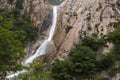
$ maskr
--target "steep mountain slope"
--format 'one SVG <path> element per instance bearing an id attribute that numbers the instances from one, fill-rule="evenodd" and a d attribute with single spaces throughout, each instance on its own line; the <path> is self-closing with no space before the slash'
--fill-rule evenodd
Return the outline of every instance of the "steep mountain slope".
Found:
<path id="1" fill-rule="evenodd" d="M 97 36 L 99 38 L 107 34 L 112 31 L 113 31 L 113 26 L 110 24 L 120 19 L 120 11 L 117 7 L 116 2 L 115 0 L 89 0 L 68 0 L 62 5 L 61 6 L 60 11 L 63 16 L 62 17 L 62 26 L 67 27 L 71 26 L 72 27 L 68 33 L 67 34 L 62 43 L 58 52 L 58 57 L 62 57 L 67 53 L 68 53 L 71 48 L 73 47 L 74 43 L 79 41 L 79 37 L 84 37 L 85 35 L 92 36 Z M 82 36 L 79 36 L 80 35 Z"/>
<path id="2" fill-rule="evenodd" d="M 100 38 L 106 35 L 114 30 L 112 23 L 118 21 L 120 18 L 120 0 L 64 0 L 63 3 L 58 6 L 58 17 L 56 29 L 53 40 L 50 45 L 48 51 L 47 49 L 47 54 L 41 57 L 41 60 L 51 62 L 56 58 L 61 60 L 66 58 L 71 49 L 74 48 L 74 44 L 78 43 L 79 42 L 86 36 L 91 36 L 97 38 L 95 39 Z M 32 22 L 38 29 L 39 30 L 38 37 L 35 41 L 31 42 L 30 41 L 26 47 L 25 46 L 25 51 L 27 54 L 27 56 L 26 57 L 31 55 L 32 54 L 36 53 L 35 52 L 44 40 L 48 37 L 52 19 L 52 7 L 48 2 L 47 0 L 24 0 L 22 4 L 23 8 L 19 10 L 21 10 L 21 14 L 28 14 Z M 0 3 L 0 8 L 3 9 L 8 9 L 15 8 L 18 0 L 14 0 L 11 2 L 8 1 L 10 0 L 1 0 Z M 104 52 L 109 52 L 110 50 L 113 46 L 113 44 L 109 43 L 106 45 L 109 47 L 105 47 L 103 51 Z"/>
<path id="3" fill-rule="evenodd" d="M 100 37 L 105 35 L 111 31 L 113 31 L 113 26 L 111 26 L 111 23 L 117 21 L 120 17 L 119 2 L 116 0 L 90 0 L 92 1 L 86 0 L 65 0 L 62 4 L 58 6 L 59 8 L 58 14 L 58 19 L 56 32 L 54 38 L 54 43 L 57 48 L 57 55 L 58 57 L 62 57 L 67 53 L 68 53 L 75 43 L 79 41 L 79 37 L 81 36 L 81 38 L 85 36 L 86 35 L 92 36 L 97 35 L 99 39 Z M 31 20 L 34 24 L 35 26 L 39 28 L 40 34 L 41 32 L 45 35 L 40 35 L 40 36 L 36 42 L 36 43 L 32 45 L 33 48 L 29 48 L 32 47 L 28 45 L 28 47 L 26 47 L 26 51 L 27 53 L 31 53 L 33 54 L 35 48 L 40 45 L 41 41 L 43 38 L 41 40 L 41 37 L 47 37 L 48 35 L 49 30 L 47 30 L 47 27 L 50 26 L 51 22 L 52 15 L 51 12 L 51 7 L 49 3 L 47 1 L 43 0 L 35 0 L 37 1 L 29 0 L 25 0 L 23 4 L 23 6 L 22 13 L 26 13 L 30 15 Z M 14 0 L 12 4 L 7 4 L 7 1 L 3 0 L 1 2 L 1 9 L 2 8 L 6 8 L 7 6 L 14 7 L 16 2 Z M 2 4 L 3 1 L 4 4 Z M 30 51 L 31 49 L 32 51 L 32 52 Z M 47 31 L 44 31 L 45 30 Z"/>

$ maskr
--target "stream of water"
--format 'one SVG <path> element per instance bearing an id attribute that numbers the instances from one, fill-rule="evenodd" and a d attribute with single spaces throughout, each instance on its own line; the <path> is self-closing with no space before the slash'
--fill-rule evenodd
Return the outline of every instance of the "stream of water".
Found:
<path id="1" fill-rule="evenodd" d="M 48 39 L 43 42 L 40 47 L 39 47 L 35 53 L 36 54 L 34 54 L 26 59 L 23 63 L 24 66 L 26 66 L 33 62 L 34 60 L 35 59 L 40 56 L 45 54 L 46 52 L 47 47 L 51 41 L 54 35 L 56 25 L 57 21 L 57 6 L 53 6 L 53 19 L 52 24 L 49 35 Z M 11 75 L 6 76 L 7 79 L 14 78 L 14 77 L 19 75 L 20 74 L 27 72 L 27 70 L 21 70 L 23 71 L 19 71 L 14 74 L 9 74 Z"/>

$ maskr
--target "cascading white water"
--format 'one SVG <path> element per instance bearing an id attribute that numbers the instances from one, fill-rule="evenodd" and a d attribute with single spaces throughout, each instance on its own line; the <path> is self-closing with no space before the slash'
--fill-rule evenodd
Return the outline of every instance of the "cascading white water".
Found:
<path id="1" fill-rule="evenodd" d="M 43 42 L 41 46 L 37 49 L 36 53 L 28 58 L 24 63 L 24 65 L 26 65 L 32 62 L 33 62 L 33 60 L 37 57 L 45 54 L 46 52 L 47 46 L 52 39 L 54 34 L 57 20 L 57 7 L 55 5 L 53 8 L 53 21 L 51 29 L 49 35 L 48 39 Z"/>
<path id="2" fill-rule="evenodd" d="M 24 67 L 25 66 L 29 65 L 29 63 L 32 63 L 34 59 L 35 59 L 40 56 L 45 54 L 46 52 L 47 47 L 50 42 L 52 39 L 54 34 L 57 21 L 57 6 L 53 6 L 53 20 L 52 24 L 49 35 L 48 39 L 44 41 L 41 45 L 37 50 L 35 54 L 29 57 L 24 61 L 26 62 L 23 62 Z M 7 79 L 12 78 L 16 76 L 17 76 L 22 73 L 27 72 L 26 70 L 21 70 L 23 71 L 18 71 L 17 73 L 6 76 L 6 78 L 9 78 Z"/>
<path id="3" fill-rule="evenodd" d="M 23 70 L 21 71 L 17 71 L 16 73 L 8 75 L 9 76 L 6 76 L 7 79 L 14 78 L 14 77 L 19 75 L 20 74 L 27 72 L 27 70 Z"/>
<path id="4" fill-rule="evenodd" d="M 44 41 L 40 47 L 39 47 L 34 55 L 29 57 L 24 63 L 24 65 L 26 65 L 32 62 L 33 62 L 33 60 L 37 57 L 45 54 L 46 52 L 47 46 L 52 39 L 54 34 L 57 20 L 57 7 L 55 5 L 53 8 L 53 21 L 51 29 L 49 35 L 48 39 Z"/>

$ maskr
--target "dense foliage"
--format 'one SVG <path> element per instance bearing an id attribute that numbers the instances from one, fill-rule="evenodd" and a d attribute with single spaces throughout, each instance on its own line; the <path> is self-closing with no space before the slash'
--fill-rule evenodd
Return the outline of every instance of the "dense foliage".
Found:
<path id="1" fill-rule="evenodd" d="M 85 37 L 83 41 L 82 39 L 82 44 L 83 46 L 87 46 L 91 48 L 92 50 L 97 51 L 103 46 L 104 46 L 106 42 L 105 38 L 96 39 L 96 38 Z"/>
<path id="2" fill-rule="evenodd" d="M 30 21 L 27 17 L 20 15 L 20 12 L 16 10 L 12 10 L 8 11 L 0 10 L 0 76 L 4 77 L 5 76 L 7 72 L 12 71 L 18 71 L 16 70 L 21 69 L 21 61 L 24 56 L 25 52 L 24 53 L 24 48 L 27 43 L 27 42 L 31 41 L 35 39 L 35 36 L 37 36 L 37 31 L 30 22 Z"/>
<path id="3" fill-rule="evenodd" d="M 73 80 L 73 79 L 77 80 L 92 79 L 93 79 L 93 78 L 96 74 L 100 74 L 102 70 L 110 69 L 108 68 L 114 63 L 114 59 L 110 58 L 113 56 L 109 55 L 106 56 L 101 54 L 99 56 L 90 48 L 86 46 L 77 45 L 75 49 L 72 51 L 71 51 L 69 56 L 67 60 L 63 61 L 56 61 L 53 66 L 52 71 L 52 76 L 53 76 L 55 80 Z"/>
<path id="4" fill-rule="evenodd" d="M 0 76 L 5 76 L 6 75 L 6 71 L 18 70 L 17 69 L 19 68 L 20 64 L 20 60 L 23 56 L 24 54 L 22 45 L 20 41 L 15 39 L 15 34 L 14 34 L 10 31 L 4 29 L 0 27 L 0 71 L 1 75 Z"/>
<path id="5" fill-rule="evenodd" d="M 112 53 L 115 54 L 117 60 L 120 60 L 120 55 L 119 57 L 120 53 L 120 21 L 119 21 L 115 23 L 114 24 L 115 29 L 116 28 L 113 32 L 109 33 L 108 37 L 108 41 L 114 43 L 115 46 L 114 47 Z"/>
<path id="6" fill-rule="evenodd" d="M 53 80 L 51 76 L 50 77 L 51 71 L 48 70 L 47 67 L 48 66 L 50 65 L 48 63 L 44 63 L 39 60 L 40 61 L 34 61 L 36 62 L 32 63 L 28 69 L 28 72 L 24 73 L 13 79 L 14 80 Z"/>

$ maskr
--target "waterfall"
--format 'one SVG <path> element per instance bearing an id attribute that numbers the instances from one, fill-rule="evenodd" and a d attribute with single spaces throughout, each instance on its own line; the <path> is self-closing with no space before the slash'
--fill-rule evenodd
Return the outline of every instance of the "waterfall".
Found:
<path id="1" fill-rule="evenodd" d="M 24 63 L 24 65 L 26 65 L 32 62 L 33 62 L 33 60 L 37 57 L 45 54 L 46 52 L 47 46 L 52 39 L 54 34 L 57 20 L 57 7 L 55 5 L 53 8 L 53 20 L 51 28 L 48 39 L 43 42 L 41 46 L 37 49 L 36 53 L 28 58 Z"/>
<path id="2" fill-rule="evenodd" d="M 53 6 L 53 20 L 52 24 L 49 35 L 48 39 L 44 41 L 41 45 L 37 50 L 38 51 L 34 52 L 36 53 L 26 59 L 23 63 L 24 67 L 25 66 L 29 65 L 29 63 L 32 63 L 34 59 L 35 59 L 40 56 L 45 54 L 46 52 L 47 47 L 52 39 L 54 35 L 56 25 L 57 21 L 57 6 Z M 9 78 L 7 79 L 12 78 L 16 76 L 17 76 L 22 73 L 27 72 L 26 70 L 21 70 L 23 71 L 18 71 L 17 73 L 6 76 L 6 78 Z"/>

